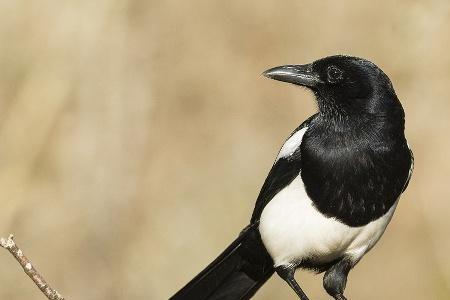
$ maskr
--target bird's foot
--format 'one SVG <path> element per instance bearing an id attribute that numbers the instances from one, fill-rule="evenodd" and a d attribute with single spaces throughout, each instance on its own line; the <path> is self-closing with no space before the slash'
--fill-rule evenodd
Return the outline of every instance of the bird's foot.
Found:
<path id="1" fill-rule="evenodd" d="M 305 293 L 303 291 L 298 284 L 294 278 L 295 268 L 294 266 L 280 266 L 275 268 L 278 275 L 289 284 L 289 285 L 295 292 L 299 297 L 300 300 L 309 300 Z"/>

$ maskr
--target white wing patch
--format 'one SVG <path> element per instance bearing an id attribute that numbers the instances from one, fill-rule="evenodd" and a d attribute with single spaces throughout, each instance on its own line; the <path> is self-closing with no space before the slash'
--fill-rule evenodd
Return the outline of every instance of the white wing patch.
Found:
<path id="1" fill-rule="evenodd" d="M 408 142 L 407 144 L 408 148 L 411 154 L 411 162 L 410 169 L 408 175 L 408 177 L 403 188 L 403 193 L 409 183 L 410 180 L 414 169 L 414 155 L 410 147 Z"/>
<path id="2" fill-rule="evenodd" d="M 408 147 L 411 153 L 411 164 L 408 177 L 408 181 L 409 181 L 412 175 L 414 168 L 414 157 L 413 153 L 410 148 L 408 143 Z"/>
<path id="3" fill-rule="evenodd" d="M 294 133 L 283 145 L 276 159 L 277 160 L 281 158 L 290 157 L 301 144 L 303 136 L 307 130 L 308 128 L 309 127 L 305 127 Z"/>

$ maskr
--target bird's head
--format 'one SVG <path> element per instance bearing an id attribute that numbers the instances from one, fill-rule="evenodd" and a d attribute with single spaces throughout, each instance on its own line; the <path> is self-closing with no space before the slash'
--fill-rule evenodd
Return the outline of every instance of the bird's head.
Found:
<path id="1" fill-rule="evenodd" d="M 264 72 L 263 75 L 269 78 L 306 87 L 312 90 L 316 96 L 318 102 L 319 110 L 322 114 L 343 115 L 359 115 L 363 114 L 380 115 L 403 113 L 403 111 L 390 81 L 386 74 L 374 64 L 367 60 L 349 56 L 337 55 L 323 58 L 312 63 L 304 65 L 288 65 L 272 68 Z"/>

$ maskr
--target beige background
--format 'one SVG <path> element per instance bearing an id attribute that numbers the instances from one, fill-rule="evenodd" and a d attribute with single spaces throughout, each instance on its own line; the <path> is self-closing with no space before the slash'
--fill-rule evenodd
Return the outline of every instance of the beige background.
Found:
<path id="1" fill-rule="evenodd" d="M 312 95 L 303 89 L 263 79 L 259 74 L 269 67 L 289 63 L 306 63 L 321 57 L 338 53 L 357 55 L 374 61 L 390 76 L 407 113 L 407 135 L 416 157 L 416 169 L 412 180 L 383 239 L 361 262 L 350 275 L 347 294 L 350 299 L 450 299 L 450 161 L 449 157 L 450 105 L 450 1 L 279 1 L 259 0 L 206 1 L 112 1 L 0 0 L 0 236 L 15 232 L 19 244 L 53 285 L 69 299 L 166 299 L 216 256 L 248 222 L 256 196 L 281 144 L 290 131 L 316 110 Z M 43 299 L 7 252 L 0 253 L 0 299 Z M 257 295 L 255 299 L 295 299 L 294 293 L 275 275 Z M 326 299 L 320 276 L 298 271 L 297 278 L 312 299 Z"/>

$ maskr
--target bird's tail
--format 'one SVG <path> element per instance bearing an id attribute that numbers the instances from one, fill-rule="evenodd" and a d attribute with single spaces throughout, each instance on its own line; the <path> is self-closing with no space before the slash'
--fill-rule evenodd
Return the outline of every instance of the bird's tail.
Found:
<path id="1" fill-rule="evenodd" d="M 225 300 L 250 299 L 274 272 L 273 263 L 271 258 L 262 243 L 257 223 L 245 228 L 236 240 L 231 243 L 215 260 L 173 296 L 169 299 L 174 300 Z"/>

